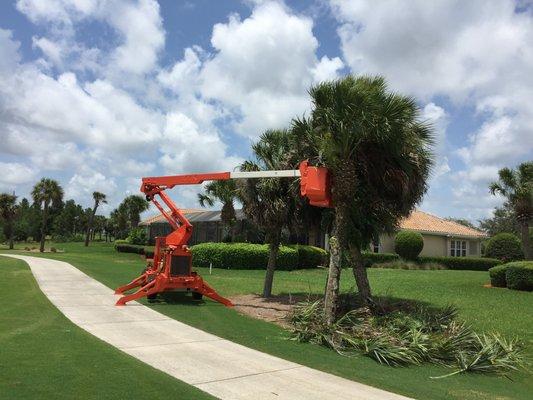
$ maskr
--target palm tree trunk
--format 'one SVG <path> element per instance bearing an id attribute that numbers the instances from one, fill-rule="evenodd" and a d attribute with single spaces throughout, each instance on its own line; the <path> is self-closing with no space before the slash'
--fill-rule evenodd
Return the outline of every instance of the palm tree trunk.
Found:
<path id="1" fill-rule="evenodd" d="M 279 239 L 280 235 L 276 233 L 269 244 L 269 255 L 267 267 L 264 284 L 263 292 L 262 297 L 267 298 L 271 297 L 272 293 L 273 281 L 277 258 L 279 251 Z"/>
<path id="2" fill-rule="evenodd" d="M 342 254 L 336 234 L 334 229 L 333 236 L 330 237 L 329 242 L 330 255 L 328 277 L 325 294 L 324 307 L 324 311 L 327 324 L 330 325 L 334 322 L 337 312 L 339 291 L 341 286 L 339 285 L 342 265 L 341 266 L 342 259 L 341 254 Z"/>
<path id="3" fill-rule="evenodd" d="M 90 239 L 91 231 L 92 226 L 93 222 L 97 207 L 97 204 L 94 205 L 92 212 L 89 216 L 87 227 L 85 242 L 85 247 L 88 247 Z"/>
<path id="4" fill-rule="evenodd" d="M 11 220 L 8 221 L 9 227 L 9 234 L 10 232 L 9 239 L 9 249 L 12 250 L 14 249 L 14 236 L 13 221 Z"/>
<path id="5" fill-rule="evenodd" d="M 45 201 L 43 209 L 43 215 L 41 229 L 40 250 L 41 253 L 44 252 L 45 243 L 46 229 L 48 213 L 48 203 Z"/>
<path id="6" fill-rule="evenodd" d="M 523 222 L 520 224 L 521 232 L 521 236 L 522 246 L 524 254 L 524 256 L 526 260 L 532 260 L 533 258 L 533 253 L 530 241 L 529 230 L 529 223 L 527 222 Z"/>
<path id="7" fill-rule="evenodd" d="M 371 301 L 371 291 L 366 269 L 364 265 L 363 259 L 360 248 L 355 244 L 350 244 L 349 248 L 351 257 L 353 274 L 357 284 L 359 296 L 361 301 L 364 305 L 370 305 Z"/>

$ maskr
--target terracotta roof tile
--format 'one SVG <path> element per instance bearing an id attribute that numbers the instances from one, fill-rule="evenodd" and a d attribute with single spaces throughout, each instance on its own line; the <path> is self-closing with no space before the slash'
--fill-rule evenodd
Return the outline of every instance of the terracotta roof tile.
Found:
<path id="1" fill-rule="evenodd" d="M 446 220 L 422 211 L 416 210 L 411 213 L 411 215 L 400 222 L 400 228 L 408 230 L 431 233 L 483 238 L 487 236 L 486 234 L 476 229 L 470 228 L 456 222 Z"/>
<path id="2" fill-rule="evenodd" d="M 157 214 L 147 218 L 140 222 L 141 227 L 142 226 L 147 225 L 154 223 L 166 222 L 166 220 L 162 214 L 159 213 Z M 188 217 L 189 214 L 193 214 L 203 212 L 206 210 L 198 209 L 180 209 L 182 213 L 183 213 Z M 165 211 L 169 212 L 169 209 Z"/>
<path id="3" fill-rule="evenodd" d="M 455 222 L 446 220 L 422 211 L 414 210 L 411 215 L 400 222 L 400 228 L 403 229 L 429 233 L 456 236 L 482 238 L 488 235 L 476 229 L 467 227 Z M 220 219 L 220 211 L 208 211 L 204 209 L 182 209 L 182 212 L 192 221 L 211 221 Z M 139 225 L 149 225 L 153 223 L 163 223 L 167 221 L 161 214 L 157 214 L 142 221 Z M 245 216 L 239 214 L 241 220 Z M 235 210 L 239 213 L 242 210 Z"/>

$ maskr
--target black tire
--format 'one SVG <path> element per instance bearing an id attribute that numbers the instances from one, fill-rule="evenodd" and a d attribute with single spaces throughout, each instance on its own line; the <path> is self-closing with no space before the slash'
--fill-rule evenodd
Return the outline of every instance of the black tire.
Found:
<path id="1" fill-rule="evenodd" d="M 203 296 L 201 293 L 197 292 L 192 292 L 192 296 L 194 300 L 202 300 Z"/>
<path id="2" fill-rule="evenodd" d="M 151 294 L 147 296 L 147 299 L 150 300 L 155 300 L 157 297 L 157 293 L 153 294 Z"/>

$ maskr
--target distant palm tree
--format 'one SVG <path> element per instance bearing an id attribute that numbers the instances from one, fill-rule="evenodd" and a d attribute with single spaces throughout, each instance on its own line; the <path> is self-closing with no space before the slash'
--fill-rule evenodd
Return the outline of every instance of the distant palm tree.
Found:
<path id="1" fill-rule="evenodd" d="M 272 290 L 274 273 L 281 240 L 282 229 L 288 225 L 293 215 L 295 198 L 293 189 L 294 183 L 291 179 L 269 178 L 261 179 L 246 179 L 238 183 L 238 197 L 243 205 L 243 210 L 247 217 L 253 221 L 257 226 L 265 231 L 266 240 L 269 245 L 269 255 L 263 291 L 263 297 L 267 298 L 271 296 Z M 255 161 L 245 161 L 241 166 L 241 171 L 275 170 L 293 168 L 288 163 L 289 136 L 287 130 L 270 130 L 263 133 L 259 141 L 252 146 L 255 157 Z"/>
<path id="2" fill-rule="evenodd" d="M 335 316 L 339 290 L 342 254 L 347 253 L 352 267 L 360 298 L 366 305 L 372 305 L 371 291 L 361 252 L 380 233 L 391 232 L 396 228 L 401 218 L 407 216 L 421 199 L 427 188 L 426 182 L 432 163 L 431 146 L 433 142 L 432 128 L 420 120 L 420 111 L 414 99 L 388 91 L 383 77 L 359 77 L 347 76 L 339 80 L 323 82 L 311 88 L 310 92 L 313 104 L 306 143 L 315 144 L 317 157 L 332 173 L 332 195 L 335 217 L 330 245 L 331 256 L 325 302 L 325 311 L 329 323 Z"/>
<path id="3" fill-rule="evenodd" d="M 95 191 L 93 194 L 94 205 L 92 210 L 90 214 L 89 215 L 86 234 L 85 243 L 86 248 L 89 244 L 91 230 L 93 226 L 94 218 L 97 210 L 100 204 L 102 203 L 107 204 L 106 195 L 100 192 Z"/>
<path id="4" fill-rule="evenodd" d="M 231 235 L 231 228 L 236 220 L 236 215 L 234 206 L 234 202 L 236 197 L 236 186 L 235 181 L 230 179 L 231 180 L 217 181 L 212 181 L 205 186 L 205 193 L 198 193 L 198 199 L 200 204 L 203 208 L 207 206 L 212 207 L 217 200 L 222 202 L 221 217 L 224 233 L 224 237 Z"/>
<path id="5" fill-rule="evenodd" d="M 14 249 L 14 228 L 13 224 L 17 214 L 17 207 L 16 202 L 17 196 L 5 193 L 0 193 L 0 218 L 5 222 L 9 243 L 9 249 Z"/>
<path id="6" fill-rule="evenodd" d="M 119 208 L 119 210 L 122 205 L 124 211 L 125 211 L 130 225 L 130 229 L 137 228 L 140 222 L 140 214 L 145 211 L 149 210 L 149 202 L 139 195 L 130 195 L 124 199 Z"/>
<path id="7" fill-rule="evenodd" d="M 40 252 L 44 252 L 45 240 L 49 211 L 51 203 L 56 204 L 61 203 L 63 196 L 63 190 L 57 181 L 47 178 L 42 178 L 34 187 L 32 191 L 32 197 L 34 201 L 42 210 L 41 234 L 40 247 Z"/>
<path id="8" fill-rule="evenodd" d="M 521 163 L 516 170 L 505 168 L 499 170 L 499 181 L 490 184 L 490 190 L 493 195 L 499 193 L 506 197 L 514 212 L 514 215 L 520 227 L 522 246 L 525 258 L 528 260 L 533 260 L 533 252 L 530 241 L 529 230 L 529 226 L 533 218 L 533 161 Z"/>

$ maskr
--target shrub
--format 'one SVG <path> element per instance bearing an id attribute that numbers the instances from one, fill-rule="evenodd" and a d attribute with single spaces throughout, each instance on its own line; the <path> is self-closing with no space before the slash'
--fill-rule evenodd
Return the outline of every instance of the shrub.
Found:
<path id="1" fill-rule="evenodd" d="M 320 265 L 324 266 L 327 262 L 327 255 L 326 251 L 318 247 L 306 245 L 291 245 L 287 247 L 291 247 L 297 251 L 298 263 L 298 269 L 313 268 Z"/>
<path id="2" fill-rule="evenodd" d="M 144 228 L 140 227 L 139 228 L 135 228 L 130 231 L 128 236 L 127 239 L 129 243 L 137 245 L 146 245 L 147 243 L 147 238 L 146 231 Z"/>
<path id="3" fill-rule="evenodd" d="M 396 253 L 401 257 L 408 260 L 416 260 L 418 256 L 422 250 L 424 246 L 423 238 L 421 234 L 417 232 L 405 231 L 400 231 L 395 238 L 395 244 L 394 248 Z"/>
<path id="4" fill-rule="evenodd" d="M 486 271 L 495 266 L 501 264 L 501 260 L 482 257 L 456 257 L 422 256 L 417 258 L 417 262 L 422 263 L 436 263 L 441 264 L 447 268 L 453 270 L 463 270 Z"/>
<path id="5" fill-rule="evenodd" d="M 518 262 L 510 263 L 506 264 L 505 280 L 506 280 L 508 289 L 529 291 L 533 290 L 533 261 L 526 261 L 522 262 Z"/>
<path id="6" fill-rule="evenodd" d="M 366 252 L 362 252 L 364 266 L 367 268 L 375 264 L 380 264 L 390 262 L 397 261 L 401 258 L 397 254 L 387 253 L 380 253 Z"/>
<path id="7" fill-rule="evenodd" d="M 119 252 L 133 253 L 140 254 L 144 254 L 144 246 L 129 244 L 115 244 L 115 250 Z"/>
<path id="8" fill-rule="evenodd" d="M 202 243 L 191 247 L 194 267 L 209 267 L 211 263 L 214 268 L 237 269 L 265 269 L 268 261 L 269 250 L 268 245 L 264 244 L 238 243 Z M 277 261 L 276 269 L 281 270 L 292 270 L 302 268 L 311 268 L 321 264 L 325 255 L 323 250 L 300 245 L 298 246 L 280 246 Z"/>
<path id="9" fill-rule="evenodd" d="M 506 287 L 506 278 L 505 278 L 508 265 L 509 264 L 503 264 L 505 265 L 500 265 L 493 267 L 489 269 L 489 273 L 491 281 L 491 285 L 494 287 Z"/>
<path id="10" fill-rule="evenodd" d="M 497 258 L 503 261 L 511 261 L 523 259 L 523 252 L 522 252 L 520 239 L 516 235 L 509 233 L 500 233 L 489 239 L 486 245 L 485 254 L 488 257 Z"/>
<path id="11" fill-rule="evenodd" d="M 428 263 L 421 263 L 411 262 L 400 260 L 396 261 L 381 263 L 372 264 L 372 268 L 389 269 L 419 270 L 443 270 L 448 269 L 444 265 L 437 263 L 432 262 Z"/>

